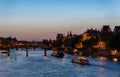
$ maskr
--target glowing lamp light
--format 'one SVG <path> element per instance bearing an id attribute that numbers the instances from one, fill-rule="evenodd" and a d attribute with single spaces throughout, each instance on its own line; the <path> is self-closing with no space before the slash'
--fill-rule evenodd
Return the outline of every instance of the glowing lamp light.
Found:
<path id="1" fill-rule="evenodd" d="M 113 61 L 116 62 L 119 60 L 117 58 L 113 58 Z"/>
<path id="2" fill-rule="evenodd" d="M 74 52 L 74 53 L 79 51 L 76 49 L 75 48 L 73 52 Z"/>

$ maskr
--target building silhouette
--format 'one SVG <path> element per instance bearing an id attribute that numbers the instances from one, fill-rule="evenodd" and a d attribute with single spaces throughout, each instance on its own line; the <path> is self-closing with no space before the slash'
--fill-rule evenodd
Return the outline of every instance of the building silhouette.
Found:
<path id="1" fill-rule="evenodd" d="M 103 26 L 101 30 L 102 33 L 107 33 L 112 32 L 111 27 L 110 29 L 110 25 L 103 25 Z"/>
<path id="2" fill-rule="evenodd" d="M 56 40 L 63 40 L 64 38 L 64 37 L 62 33 L 58 33 L 56 37 Z"/>
<path id="3" fill-rule="evenodd" d="M 114 30 L 113 32 L 118 33 L 116 32 L 120 32 L 120 26 L 116 26 L 115 25 Z"/>

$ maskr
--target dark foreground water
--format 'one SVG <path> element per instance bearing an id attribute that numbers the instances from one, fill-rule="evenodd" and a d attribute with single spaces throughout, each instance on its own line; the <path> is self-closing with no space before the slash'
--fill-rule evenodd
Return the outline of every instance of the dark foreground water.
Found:
<path id="1" fill-rule="evenodd" d="M 45 57 L 43 57 L 43 52 L 42 50 L 38 50 L 34 51 L 35 50 L 30 50 L 29 53 L 28 57 L 26 57 L 26 51 L 24 50 L 18 50 L 18 51 L 13 49 L 13 50 L 9 51 L 11 52 L 10 55 L 12 56 L 8 57 L 7 58 L 6 54 L 1 54 L 0 52 L 0 77 L 120 77 L 120 64 L 119 62 L 115 62 L 108 60 L 101 60 L 93 58 L 88 58 L 91 64 L 92 65 L 84 66 L 83 66 L 76 64 L 70 62 L 72 56 L 70 55 L 66 55 L 66 58 L 63 59 L 57 58 L 50 56 L 51 55 L 51 51 L 47 51 L 47 58 Z"/>

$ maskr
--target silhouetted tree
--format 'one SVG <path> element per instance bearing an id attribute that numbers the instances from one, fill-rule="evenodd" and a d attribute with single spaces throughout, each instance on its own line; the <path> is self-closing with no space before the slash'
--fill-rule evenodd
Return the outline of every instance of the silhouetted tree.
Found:
<path id="1" fill-rule="evenodd" d="M 120 33 L 115 34 L 113 37 L 112 37 L 110 45 L 111 49 L 116 49 L 120 51 Z"/>
<path id="2" fill-rule="evenodd" d="M 100 40 L 98 37 L 93 38 L 95 37 L 93 36 L 88 40 L 83 41 L 83 46 L 86 48 L 93 48 L 93 46 L 97 44 Z"/>
<path id="3" fill-rule="evenodd" d="M 42 43 L 44 46 L 45 47 L 49 46 L 49 41 L 47 39 L 43 39 Z"/>
<path id="4" fill-rule="evenodd" d="M 61 40 L 54 40 L 53 43 L 53 47 L 61 47 L 63 45 L 63 41 Z"/>
<path id="5" fill-rule="evenodd" d="M 110 33 L 101 33 L 101 41 L 105 42 L 107 48 L 108 50 L 110 48 L 110 44 L 113 36 L 113 32 L 108 32 Z"/>

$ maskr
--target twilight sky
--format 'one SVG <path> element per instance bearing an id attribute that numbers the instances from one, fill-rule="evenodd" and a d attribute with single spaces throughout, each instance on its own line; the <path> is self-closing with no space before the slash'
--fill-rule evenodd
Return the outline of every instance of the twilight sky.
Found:
<path id="1" fill-rule="evenodd" d="M 111 25 L 112 30 L 115 25 L 120 25 L 120 0 L 0 0 L 0 36 L 4 37 L 11 36 L 16 37 L 20 40 L 41 40 L 45 38 L 49 39 L 50 38 L 55 38 L 56 34 L 59 33 L 67 33 L 67 31 L 72 30 L 73 33 L 80 34 L 82 33 L 89 28 L 94 28 L 101 29 L 102 25 L 107 24 Z"/>

